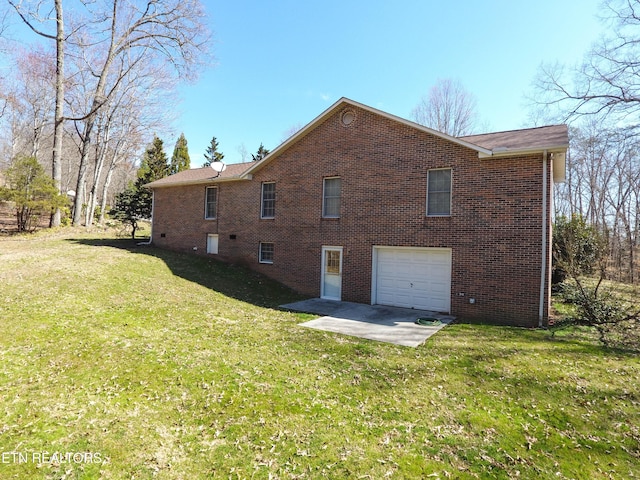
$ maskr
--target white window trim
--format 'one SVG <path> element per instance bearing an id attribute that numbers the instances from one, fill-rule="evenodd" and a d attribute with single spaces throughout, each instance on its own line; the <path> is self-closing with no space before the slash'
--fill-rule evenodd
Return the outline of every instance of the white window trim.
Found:
<path id="1" fill-rule="evenodd" d="M 450 217 L 452 210 L 452 203 L 453 181 L 453 169 L 450 167 L 444 167 L 442 168 L 435 168 L 427 170 L 426 197 L 426 201 L 425 206 L 426 210 L 425 213 L 427 217 Z M 442 171 L 445 170 L 449 170 L 451 173 L 450 177 L 449 200 L 449 213 L 445 214 L 430 214 L 429 211 L 429 187 L 428 189 L 429 181 L 429 172 L 436 171 Z"/>
<path id="2" fill-rule="evenodd" d="M 265 216 L 264 213 L 264 186 L 268 184 L 271 185 L 275 185 L 276 182 L 263 182 L 261 188 L 261 196 L 260 215 L 261 219 L 271 219 L 275 218 L 275 197 L 274 200 L 274 215 L 270 216 Z"/>
<path id="3" fill-rule="evenodd" d="M 323 180 L 322 204 L 322 218 L 340 218 L 340 212 L 336 215 L 327 215 L 325 212 L 325 208 L 326 180 L 341 179 L 341 176 L 333 176 L 331 177 L 324 177 Z M 340 211 L 342 207 L 341 197 L 342 182 L 340 185 Z"/>
<path id="4" fill-rule="evenodd" d="M 273 259 L 271 260 L 263 260 L 262 257 L 262 246 L 266 244 L 269 244 L 273 246 L 273 253 L 275 256 L 275 246 L 274 242 L 260 242 L 258 255 L 259 263 L 264 264 L 272 264 L 274 263 Z"/>
<path id="5" fill-rule="evenodd" d="M 206 187 L 205 191 L 204 208 L 204 218 L 207 220 L 216 220 L 217 218 L 217 211 L 219 196 L 218 188 L 217 186 L 214 186 L 210 187 Z M 208 211 L 207 210 L 207 203 L 208 193 L 209 189 L 215 189 L 216 191 L 216 199 L 214 216 L 207 216 Z"/>

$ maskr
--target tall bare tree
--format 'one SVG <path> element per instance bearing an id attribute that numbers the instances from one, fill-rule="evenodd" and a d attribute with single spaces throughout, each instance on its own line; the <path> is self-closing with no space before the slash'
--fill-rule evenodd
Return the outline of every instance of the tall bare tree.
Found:
<path id="1" fill-rule="evenodd" d="M 626 124 L 638 124 L 640 111 L 640 78 L 638 74 L 640 70 L 640 0 L 606 0 L 602 6 L 602 17 L 607 33 L 600 38 L 587 53 L 583 62 L 574 67 L 557 64 L 549 64 L 541 66 L 535 81 L 535 103 L 549 109 L 554 109 L 559 116 L 568 120 L 587 115 L 605 115 L 610 118 L 614 117 Z"/>
<path id="2" fill-rule="evenodd" d="M 64 64 L 66 43 L 62 0 L 54 0 L 53 10 L 55 17 L 51 17 L 51 7 L 40 1 L 33 2 L 8 0 L 8 2 L 27 26 L 38 35 L 44 38 L 55 41 L 56 53 L 54 134 L 54 139 L 52 153 L 52 177 L 56 188 L 60 191 L 62 182 L 62 165 L 61 167 L 64 112 L 65 79 Z M 60 209 L 56 208 L 51 219 L 51 226 L 59 226 L 61 217 Z M 55 21 L 55 34 L 48 31 L 40 25 Z"/>
<path id="3" fill-rule="evenodd" d="M 121 84 L 140 77 L 140 72 L 151 72 L 162 75 L 165 81 L 194 78 L 198 66 L 206 62 L 208 34 L 204 24 L 204 12 L 199 0 L 106 0 L 76 3 L 74 12 L 66 17 L 62 9 L 62 0 L 8 0 L 22 20 L 38 35 L 56 41 L 56 99 L 52 171 L 54 177 L 61 186 L 61 155 L 65 121 L 74 121 L 80 139 L 78 173 L 75 189 L 76 195 L 74 205 L 73 224 L 81 223 L 90 171 L 91 156 L 102 155 L 94 143 L 102 109 L 107 105 Z M 46 31 L 49 22 L 56 22 L 55 33 Z M 65 117 L 62 107 L 65 100 L 69 103 L 69 112 Z M 70 97 L 64 88 L 72 91 Z M 65 26 L 69 29 L 65 36 Z"/>
<path id="4" fill-rule="evenodd" d="M 159 63 L 170 65 L 177 77 L 192 78 L 196 67 L 205 56 L 207 33 L 203 22 L 204 12 L 198 0 L 151 0 L 147 2 L 118 0 L 110 0 L 107 4 L 108 9 L 90 3 L 86 4 L 89 15 L 81 20 L 87 27 L 77 46 L 82 55 L 85 65 L 95 79 L 89 92 L 90 104 L 88 112 L 77 118 L 84 123 L 80 134 L 82 142 L 80 162 L 74 207 L 73 224 L 78 226 L 82 219 L 82 208 L 86 186 L 88 162 L 91 149 L 92 135 L 99 111 L 114 94 L 121 82 L 150 64 Z"/>
<path id="5" fill-rule="evenodd" d="M 621 129 L 601 119 L 591 117 L 580 126 L 574 126 L 571 130 L 571 149 L 567 164 L 567 183 L 558 185 L 554 190 L 556 214 L 570 218 L 575 214 L 583 218 L 601 234 L 608 244 L 609 274 L 620 281 L 637 282 L 640 273 L 637 253 L 640 242 L 640 159 L 640 143 L 633 129 Z"/>
<path id="6" fill-rule="evenodd" d="M 415 122 L 455 137 L 471 134 L 477 126 L 478 116 L 476 110 L 477 103 L 475 97 L 465 89 L 459 81 L 450 79 L 439 79 L 436 84 L 430 90 L 428 95 L 423 97 L 412 111 L 412 117 Z"/>

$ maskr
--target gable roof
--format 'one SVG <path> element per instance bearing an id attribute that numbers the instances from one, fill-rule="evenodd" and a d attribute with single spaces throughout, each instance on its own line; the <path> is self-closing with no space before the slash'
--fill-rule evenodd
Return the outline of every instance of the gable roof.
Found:
<path id="1" fill-rule="evenodd" d="M 569 145 L 568 136 L 568 129 L 566 125 L 558 125 L 459 137 L 454 137 L 405 119 L 343 97 L 259 161 L 227 165 L 227 169 L 218 176 L 208 167 L 184 171 L 146 185 L 150 188 L 156 188 L 180 185 L 202 184 L 215 182 L 239 180 L 251 180 L 253 172 L 260 169 L 275 159 L 289 147 L 305 136 L 337 111 L 349 106 L 365 110 L 372 113 L 476 151 L 479 158 L 485 159 L 515 155 L 547 152 L 559 154 L 555 173 L 556 181 L 563 181 L 565 168 L 565 155 Z"/>
<path id="2" fill-rule="evenodd" d="M 249 168 L 257 162 L 244 162 L 246 163 L 230 164 L 226 165 L 226 169 L 217 176 L 215 171 L 210 167 L 204 167 L 193 169 L 184 170 L 175 174 L 168 176 L 145 185 L 147 188 L 159 188 L 163 187 L 185 185 L 206 184 L 214 182 L 237 180 L 241 179 L 243 173 Z"/>
<path id="3" fill-rule="evenodd" d="M 433 135 L 477 151 L 480 156 L 480 154 L 491 155 L 490 150 L 462 139 L 457 138 L 408 120 L 343 97 L 336 102 L 308 124 L 297 132 L 249 169 L 245 174 L 251 174 L 265 165 L 269 163 L 278 156 L 291 145 L 306 135 L 326 119 L 332 115 L 337 111 L 349 106 L 365 110 L 372 113 L 402 124 L 407 125 Z"/>

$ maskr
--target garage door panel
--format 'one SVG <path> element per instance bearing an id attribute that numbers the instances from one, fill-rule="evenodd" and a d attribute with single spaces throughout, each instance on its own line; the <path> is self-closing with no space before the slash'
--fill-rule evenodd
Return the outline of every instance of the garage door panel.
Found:
<path id="1" fill-rule="evenodd" d="M 376 273 L 376 303 L 386 305 L 450 312 L 451 275 L 451 250 L 420 248 L 377 248 Z"/>

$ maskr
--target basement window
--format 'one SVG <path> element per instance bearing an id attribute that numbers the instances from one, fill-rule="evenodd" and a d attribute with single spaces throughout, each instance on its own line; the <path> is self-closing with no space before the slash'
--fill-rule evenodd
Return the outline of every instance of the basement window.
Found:
<path id="1" fill-rule="evenodd" d="M 259 258 L 259 262 L 267 264 L 273 264 L 274 254 L 274 243 L 270 242 L 260 242 Z"/>

